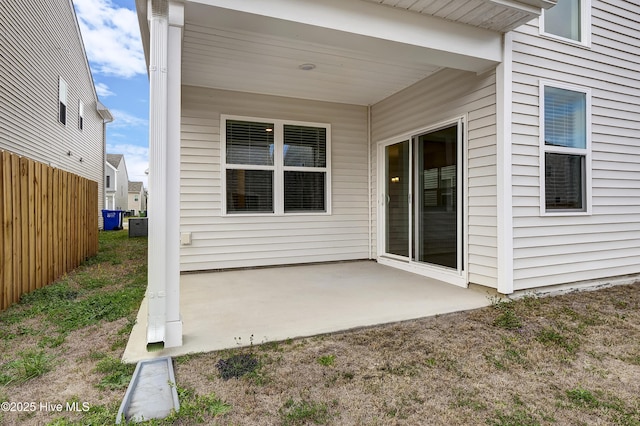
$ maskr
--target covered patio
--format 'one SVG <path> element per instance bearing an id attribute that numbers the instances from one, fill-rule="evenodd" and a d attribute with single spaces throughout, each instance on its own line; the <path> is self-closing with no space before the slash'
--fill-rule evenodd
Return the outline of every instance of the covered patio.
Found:
<path id="1" fill-rule="evenodd" d="M 249 345 L 252 334 L 254 344 L 320 334 L 401 321 L 490 306 L 490 290 L 478 287 L 466 289 L 369 261 L 345 262 L 187 274 L 181 276 L 180 296 L 183 325 L 183 345 L 149 353 L 146 348 L 147 300 L 143 300 L 139 314 L 123 356 L 124 363 L 163 356 L 174 356 L 237 347 L 239 340 L 244 345 Z"/>
<path id="2" fill-rule="evenodd" d="M 509 295 L 511 250 L 496 225 L 509 215 L 501 198 L 511 151 L 507 142 L 511 77 L 504 55 L 510 42 L 508 31 L 537 17 L 556 0 L 422 0 L 414 2 L 367 0 L 135 0 L 150 80 L 149 273 L 147 296 L 135 336 L 146 328 L 146 342 L 174 349 L 162 355 L 211 350 L 235 345 L 234 337 L 276 340 L 472 308 L 488 303 L 483 295 L 469 305 L 459 303 L 471 292 L 447 287 L 434 278 L 465 286 L 470 282 L 490 286 Z M 455 246 L 451 262 L 436 261 L 398 250 L 387 250 L 385 229 L 412 222 L 409 194 L 386 192 L 384 182 L 400 182 L 400 175 L 391 175 L 381 152 L 392 144 L 455 126 L 449 152 L 456 163 L 431 164 L 429 170 L 448 168 L 450 175 L 440 173 L 443 191 L 420 205 L 430 207 L 436 199 L 449 214 L 456 241 L 437 238 Z M 341 265 L 313 266 L 288 269 L 224 272 L 211 275 L 179 275 L 184 272 L 365 259 L 395 260 L 396 267 L 412 270 L 426 265 L 431 280 L 370 263 L 361 270 L 338 275 Z M 286 159 L 286 146 L 299 145 L 313 155 L 313 161 Z M 306 128 L 323 136 L 296 141 L 285 135 L 285 129 Z M 409 230 L 427 228 L 409 227 L 387 233 L 408 248 Z M 407 165 L 402 189 L 427 168 L 412 174 Z M 235 159 L 232 148 L 249 154 Z M 390 202 L 403 201 L 400 209 Z M 265 135 L 264 143 L 252 140 Z"/>

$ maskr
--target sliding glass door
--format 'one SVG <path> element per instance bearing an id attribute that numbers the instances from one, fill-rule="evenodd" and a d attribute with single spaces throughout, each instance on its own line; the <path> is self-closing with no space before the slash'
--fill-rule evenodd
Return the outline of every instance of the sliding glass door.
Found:
<path id="1" fill-rule="evenodd" d="M 444 129 L 414 137 L 415 157 L 415 185 L 416 189 L 414 246 L 412 260 L 457 269 L 458 265 L 458 202 L 457 198 L 458 180 L 457 141 L 457 126 L 453 126 Z"/>
<path id="2" fill-rule="evenodd" d="M 410 215 L 409 191 L 410 179 L 410 163 L 409 140 L 386 146 L 385 151 L 386 184 L 385 191 L 385 229 L 386 253 L 403 257 L 409 257 Z"/>
<path id="3" fill-rule="evenodd" d="M 461 152 L 462 124 L 461 120 L 438 128 L 413 135 L 406 140 L 383 145 L 384 157 L 384 185 L 382 194 L 385 255 L 403 259 L 408 262 L 435 266 L 460 271 L 462 267 L 462 197 Z"/>

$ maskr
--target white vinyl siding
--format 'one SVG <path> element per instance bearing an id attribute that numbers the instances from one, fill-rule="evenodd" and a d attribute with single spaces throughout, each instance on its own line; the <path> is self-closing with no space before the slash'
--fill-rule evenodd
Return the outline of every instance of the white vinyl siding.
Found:
<path id="1" fill-rule="evenodd" d="M 468 250 L 466 268 L 469 282 L 495 288 L 497 284 L 497 253 L 496 138 L 496 89 L 494 72 L 481 75 L 456 70 L 446 69 L 372 106 L 372 163 L 376 165 L 377 142 L 458 116 L 466 116 L 465 130 L 464 177 L 466 184 L 464 198 L 468 208 L 464 212 L 463 227 L 464 244 Z M 373 171 L 373 215 L 375 224 L 377 199 L 375 165 Z"/>
<path id="2" fill-rule="evenodd" d="M 183 86 L 181 136 L 181 232 L 192 232 L 192 245 L 181 247 L 181 271 L 188 271 L 369 258 L 368 242 L 367 113 L 366 107 L 235 92 L 187 86 Z M 331 214 L 319 213 L 276 215 L 223 215 L 221 183 L 221 115 L 257 117 L 265 119 L 331 124 Z"/>
<path id="3" fill-rule="evenodd" d="M 124 156 L 123 156 L 115 172 L 115 179 L 112 185 L 112 191 L 114 191 L 114 195 L 115 209 L 124 211 L 129 210 L 128 205 L 128 182 L 129 180 L 128 171 L 126 167 L 126 162 Z"/>
<path id="4" fill-rule="evenodd" d="M 104 178 L 104 145 L 103 122 L 96 110 L 96 100 L 93 84 L 70 0 L 57 0 L 45 2 L 38 0 L 0 1 L 0 98 L 0 148 L 79 175 L 99 183 L 99 210 L 104 206 L 103 182 Z M 66 126 L 62 126 L 59 121 L 60 81 L 66 82 Z M 74 109 L 80 100 L 85 105 L 83 131 L 79 130 Z M 102 215 L 96 211 L 101 224 Z"/>
<path id="5" fill-rule="evenodd" d="M 513 160 L 514 290 L 640 273 L 640 150 L 637 143 L 640 132 L 640 73 L 640 48 L 636 42 L 640 37 L 640 6 L 630 2 L 614 0 L 592 0 L 592 41 L 591 50 L 539 36 L 536 20 L 514 32 L 513 95 Z M 592 215 L 588 216 L 540 216 L 539 87 L 540 79 L 591 88 Z"/>

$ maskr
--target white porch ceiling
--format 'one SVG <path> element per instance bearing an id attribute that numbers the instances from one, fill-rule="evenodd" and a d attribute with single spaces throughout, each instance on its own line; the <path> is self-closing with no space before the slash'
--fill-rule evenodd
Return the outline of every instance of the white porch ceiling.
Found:
<path id="1" fill-rule="evenodd" d="M 456 68 L 480 73 L 493 68 L 500 60 L 500 31 L 528 18 L 535 17 L 540 8 L 525 5 L 524 10 L 510 6 L 517 1 L 537 2 L 547 0 L 494 0 L 509 4 L 505 6 L 490 0 L 297 0 L 245 0 L 241 2 L 228 0 L 193 0 L 185 2 L 185 17 L 182 76 L 183 84 L 229 90 L 361 105 L 373 104 L 419 81 L 444 68 Z M 330 2 L 333 8 L 344 7 L 344 15 L 322 15 Z M 351 23 L 355 21 L 361 26 L 353 31 L 340 21 Z M 315 69 L 308 71 L 300 70 L 301 64 L 315 64 Z M 379 32 L 385 37 L 374 37 Z"/>
<path id="2" fill-rule="evenodd" d="M 372 104 L 438 71 L 442 67 L 420 60 L 398 62 L 385 56 L 382 48 L 379 55 L 365 52 L 241 29 L 205 26 L 189 22 L 187 13 L 183 49 L 183 83 L 191 85 L 298 98 L 364 105 Z M 314 64 L 315 68 L 308 71 L 299 68 L 304 64 Z"/>
<path id="3" fill-rule="evenodd" d="M 398 63 L 387 59 L 383 56 L 374 56 L 356 51 L 244 31 L 188 25 L 185 32 L 183 78 L 185 84 L 299 98 L 365 105 L 374 103 L 438 71 L 440 67 L 426 63 L 414 62 Z M 302 64 L 314 64 L 315 68 L 307 71 L 300 69 Z"/>

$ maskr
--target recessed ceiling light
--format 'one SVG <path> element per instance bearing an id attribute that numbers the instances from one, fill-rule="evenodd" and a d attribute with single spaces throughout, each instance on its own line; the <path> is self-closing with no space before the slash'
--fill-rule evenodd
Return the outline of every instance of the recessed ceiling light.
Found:
<path id="1" fill-rule="evenodd" d="M 308 71 L 312 70 L 316 68 L 316 65 L 311 63 L 305 63 L 300 65 L 299 64 L 299 69 L 306 71 Z"/>
<path id="2" fill-rule="evenodd" d="M 273 128 L 266 128 L 265 131 L 268 132 L 272 132 L 273 130 Z"/>

